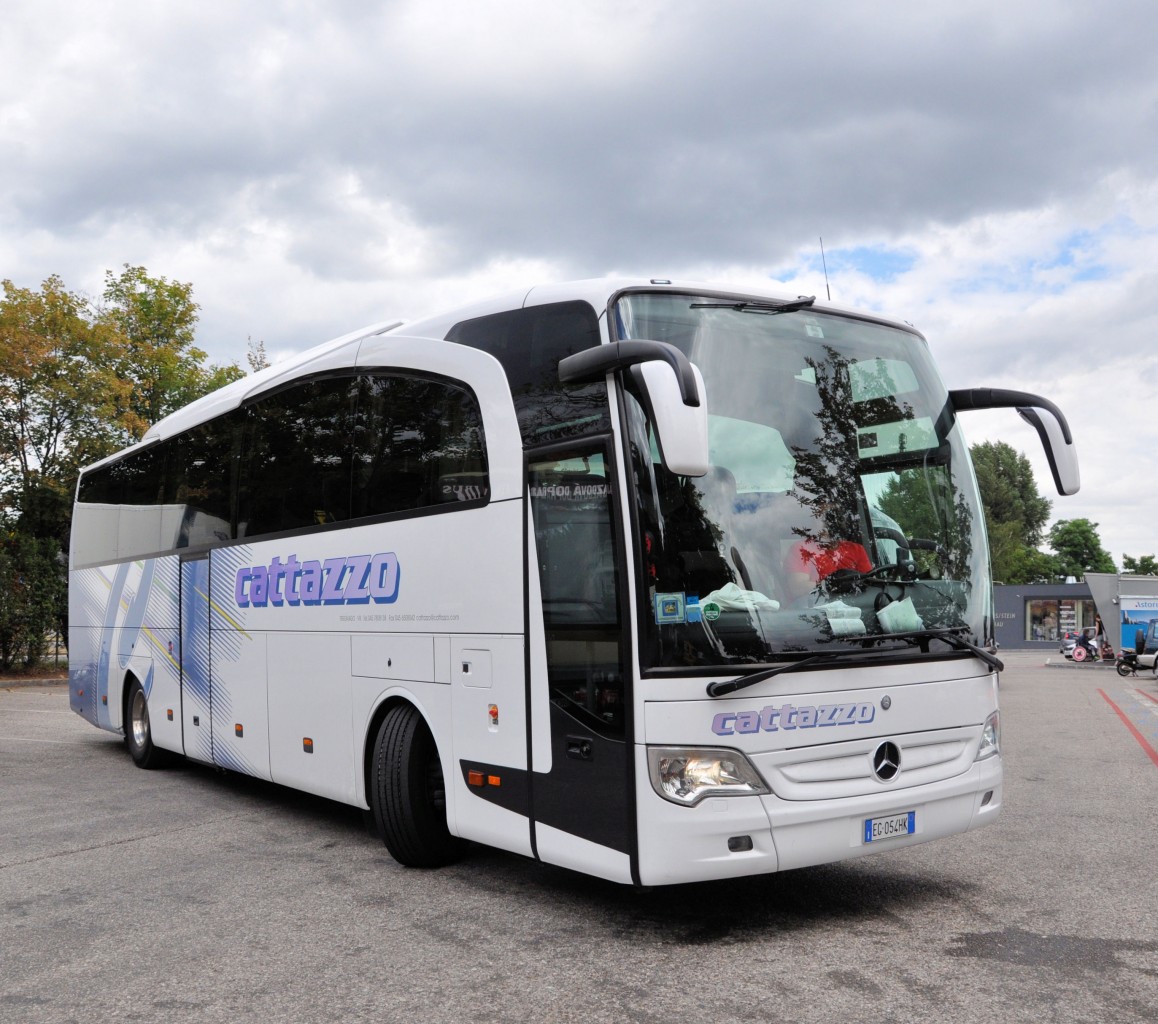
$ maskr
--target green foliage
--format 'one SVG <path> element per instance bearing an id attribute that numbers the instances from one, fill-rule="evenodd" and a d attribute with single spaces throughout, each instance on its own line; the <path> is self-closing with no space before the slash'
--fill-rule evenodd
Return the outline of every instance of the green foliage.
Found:
<path id="1" fill-rule="evenodd" d="M 205 363 L 206 353 L 193 345 L 199 307 L 192 299 L 192 285 L 148 276 L 145 268 L 126 264 L 119 277 L 107 271 L 102 319 L 118 331 L 126 344 L 126 354 L 119 367 L 121 377 L 132 385 L 132 410 L 138 421 L 137 438 L 151 424 L 199 397 L 243 376 L 243 372 L 235 363 L 223 367 Z"/>
<path id="2" fill-rule="evenodd" d="M 19 287 L 6 279 L 0 286 L 0 534 L 0 669 L 20 661 L 33 664 L 42 653 L 45 633 L 67 616 L 67 602 L 62 553 L 67 551 L 72 499 L 80 469 L 138 440 L 152 422 L 244 374 L 235 363 L 222 367 L 205 364 L 205 353 L 193 345 L 197 310 L 190 285 L 149 277 L 143 267 L 125 266 L 121 275 L 107 274 L 103 304 L 97 307 L 85 297 L 67 290 L 59 276 L 48 277 L 37 290 Z"/>
<path id="3" fill-rule="evenodd" d="M 994 523 L 989 530 L 990 553 L 994 581 L 1004 583 L 1048 583 L 1058 578 L 1060 571 L 1056 558 L 1024 543 L 1019 526 L 1016 522 Z"/>
<path id="4" fill-rule="evenodd" d="M 1142 575 L 1158 575 L 1158 560 L 1151 554 L 1141 556 L 1137 559 L 1127 554 L 1123 554 L 1123 561 L 1122 572 L 1131 573 Z"/>
<path id="5" fill-rule="evenodd" d="M 987 527 L 999 523 L 1017 523 L 1021 543 L 1034 548 L 1042 542 L 1044 529 L 1051 513 L 1051 502 L 1040 495 L 1028 458 L 1004 442 L 984 442 L 971 446 L 971 453 L 986 515 Z"/>
<path id="6" fill-rule="evenodd" d="M 1083 577 L 1087 571 L 1114 573 L 1116 568 L 1109 554 L 1102 547 L 1097 530 L 1098 524 L 1084 519 L 1060 520 L 1052 526 L 1049 532 L 1049 541 L 1056 554 L 1061 576 Z"/>
<path id="7" fill-rule="evenodd" d="M 261 338 L 256 341 L 250 336 L 248 339 L 248 346 L 247 359 L 251 373 L 255 373 L 263 369 L 267 368 L 271 365 L 269 361 L 265 349 L 264 342 Z"/>
<path id="8" fill-rule="evenodd" d="M 994 580 L 1012 584 L 1047 582 L 1059 576 L 1060 567 L 1053 557 L 1038 550 L 1051 509 L 1051 502 L 1040 494 L 1028 459 L 1005 442 L 984 442 L 971 446 L 971 453 L 982 501 L 990 545 L 991 566 Z"/>
<path id="9" fill-rule="evenodd" d="M 132 440 L 134 422 L 130 408 L 130 385 L 118 372 L 126 353 L 122 338 L 95 318 L 85 299 L 67 291 L 58 276 L 46 279 L 39 291 L 16 287 L 11 281 L 4 281 L 0 310 L 0 489 L 8 518 L 36 536 L 58 536 L 67 523 L 69 504 L 79 468 L 120 448 Z"/>
<path id="10" fill-rule="evenodd" d="M 7 671 L 20 664 L 27 668 L 35 666 L 44 657 L 49 634 L 62 625 L 61 617 L 67 601 L 66 575 L 58 549 L 53 541 L 36 539 L 25 534 L 12 532 L 0 538 L 0 670 Z"/>

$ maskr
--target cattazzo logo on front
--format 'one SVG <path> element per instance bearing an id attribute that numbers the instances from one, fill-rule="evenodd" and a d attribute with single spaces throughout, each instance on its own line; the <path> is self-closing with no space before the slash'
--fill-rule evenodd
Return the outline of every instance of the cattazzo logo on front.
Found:
<path id="1" fill-rule="evenodd" d="M 875 706 L 871 703 L 812 706 L 796 706 L 787 703 L 780 706 L 769 705 L 758 711 L 723 712 L 714 717 L 712 727 L 713 733 L 723 736 L 827 727 L 866 724 L 875 719 Z"/>

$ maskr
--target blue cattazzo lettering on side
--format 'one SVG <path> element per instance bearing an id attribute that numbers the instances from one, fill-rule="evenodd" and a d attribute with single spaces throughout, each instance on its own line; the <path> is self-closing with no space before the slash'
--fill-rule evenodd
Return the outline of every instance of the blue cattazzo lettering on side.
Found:
<path id="1" fill-rule="evenodd" d="M 395 602 L 398 597 L 400 570 L 395 552 L 302 561 L 294 553 L 286 557 L 275 556 L 269 564 L 240 568 L 235 576 L 235 599 L 238 607 L 343 605 Z"/>

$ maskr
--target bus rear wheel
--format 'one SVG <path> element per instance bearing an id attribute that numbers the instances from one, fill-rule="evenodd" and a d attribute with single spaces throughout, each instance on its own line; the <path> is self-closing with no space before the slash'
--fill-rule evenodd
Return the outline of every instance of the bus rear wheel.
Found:
<path id="1" fill-rule="evenodd" d="M 446 785 L 436 745 L 424 719 L 412 705 L 401 704 L 390 709 L 380 725 L 374 748 L 370 801 L 376 828 L 390 854 L 401 864 L 411 867 L 437 867 L 453 862 L 461 855 L 464 843 L 449 833 L 446 811 Z"/>
<path id="2" fill-rule="evenodd" d="M 124 724 L 126 746 L 135 764 L 140 768 L 149 769 L 160 767 L 165 761 L 164 752 L 155 747 L 152 741 L 147 699 L 139 681 L 132 679 L 127 697 Z"/>

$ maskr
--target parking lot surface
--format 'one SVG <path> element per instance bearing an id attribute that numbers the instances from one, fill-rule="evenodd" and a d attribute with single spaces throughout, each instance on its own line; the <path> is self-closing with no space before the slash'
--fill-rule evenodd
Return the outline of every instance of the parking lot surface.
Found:
<path id="1" fill-rule="evenodd" d="M 1151 676 L 1121 679 L 1110 667 L 1046 664 L 1046 655 L 1012 653 L 1002 680 L 1005 807 L 999 824 L 979 832 L 844 864 L 738 881 L 636 891 L 478 847 L 452 868 L 430 872 L 401 869 L 365 827 L 359 810 L 191 764 L 152 773 L 135 769 L 117 737 L 98 731 L 71 713 L 61 685 L 0 689 L 0 1022 L 131 1021 L 684 1021 L 1154 1021 L 1158 1016 L 1158 688 Z"/>

